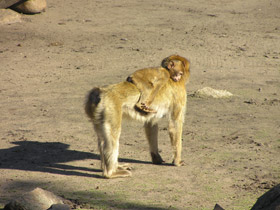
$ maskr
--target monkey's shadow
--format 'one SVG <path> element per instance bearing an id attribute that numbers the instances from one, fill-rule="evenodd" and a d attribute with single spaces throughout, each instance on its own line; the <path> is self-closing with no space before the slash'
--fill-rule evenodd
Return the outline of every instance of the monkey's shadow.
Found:
<path id="1" fill-rule="evenodd" d="M 102 170 L 89 167 L 83 167 L 67 165 L 66 163 L 73 161 L 90 159 L 95 160 L 100 160 L 100 156 L 96 154 L 92 153 L 73 150 L 69 150 L 69 145 L 64 143 L 56 142 L 48 142 L 26 141 L 14 141 L 16 142 L 11 142 L 17 146 L 5 149 L 0 149 L 0 169 L 12 169 L 30 171 L 36 171 L 56 174 L 81 176 L 88 177 L 101 178 L 101 175 L 95 174 L 100 172 Z M 121 162 L 136 163 L 147 164 L 151 164 L 151 162 L 142 161 L 129 159 L 124 159 L 120 158 L 119 161 Z"/>

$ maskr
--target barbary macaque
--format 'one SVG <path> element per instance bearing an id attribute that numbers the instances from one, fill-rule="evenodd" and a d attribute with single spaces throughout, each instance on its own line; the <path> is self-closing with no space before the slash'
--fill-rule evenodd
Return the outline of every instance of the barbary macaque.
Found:
<path id="1" fill-rule="evenodd" d="M 187 97 L 185 84 L 189 77 L 189 61 L 178 55 L 173 55 L 166 58 L 162 61 L 162 68 L 169 69 L 165 71 L 175 71 L 180 69 L 178 75 L 171 73 L 169 74 L 175 76 L 171 79 L 168 79 L 157 91 L 152 101 L 152 108 L 157 111 L 148 114 L 144 114 L 135 109 L 135 105 L 139 100 L 142 93 L 132 82 L 126 81 L 100 88 L 93 88 L 89 93 L 86 99 L 85 108 L 85 112 L 90 119 L 94 126 L 94 129 L 97 135 L 101 162 L 101 167 L 105 178 L 127 177 L 131 176 L 130 166 L 126 164 L 121 166 L 118 162 L 119 148 L 119 139 L 121 132 L 121 124 L 124 115 L 133 119 L 144 122 L 146 136 L 148 140 L 149 144 L 151 159 L 154 164 L 161 164 L 164 162 L 159 154 L 158 143 L 158 120 L 168 114 L 169 118 L 169 134 L 171 141 L 173 156 L 173 165 L 180 166 L 185 163 L 181 160 L 182 140 L 182 129 L 186 107 Z M 151 70 L 142 70 L 146 72 Z"/>

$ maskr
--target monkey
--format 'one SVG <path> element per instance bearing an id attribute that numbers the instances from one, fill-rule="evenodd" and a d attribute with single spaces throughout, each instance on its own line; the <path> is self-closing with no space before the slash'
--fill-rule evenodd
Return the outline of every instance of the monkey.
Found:
<path id="1" fill-rule="evenodd" d="M 127 78 L 127 82 L 132 82 L 140 90 L 141 94 L 138 102 L 136 103 L 135 108 L 140 111 L 147 113 L 156 112 L 154 109 L 150 108 L 153 100 L 157 93 L 166 82 L 171 78 L 174 82 L 178 82 L 183 74 L 184 63 L 180 61 L 176 60 L 172 60 L 167 63 L 162 62 L 161 68 L 149 68 L 138 70 L 136 71 Z"/>
<path id="2" fill-rule="evenodd" d="M 157 112 L 146 115 L 142 114 L 134 108 L 139 99 L 141 93 L 134 83 L 126 81 L 102 87 L 96 87 L 89 91 L 85 103 L 85 111 L 87 115 L 92 123 L 97 136 L 101 162 L 102 176 L 105 178 L 113 178 L 128 177 L 132 176 L 130 165 L 121 165 L 118 162 L 119 148 L 119 140 L 121 132 L 121 126 L 123 118 L 128 118 L 140 121 L 144 123 L 146 137 L 148 141 L 151 158 L 153 164 L 161 164 L 164 162 L 159 153 L 158 144 L 158 121 L 168 114 L 169 120 L 169 135 L 171 142 L 173 157 L 172 165 L 177 166 L 185 165 L 181 159 L 182 143 L 182 129 L 186 107 L 187 98 L 186 81 L 188 80 L 190 73 L 189 69 L 190 65 L 189 61 L 185 58 L 178 55 L 172 55 L 162 60 L 162 67 L 166 68 L 171 62 L 181 62 L 184 67 L 182 71 L 181 79 L 176 82 L 170 79 L 159 89 L 153 100 L 153 107 Z"/>
<path id="3" fill-rule="evenodd" d="M 140 93 L 140 97 L 138 102 L 136 103 L 135 108 L 136 110 L 145 112 L 146 113 L 153 113 L 157 112 L 154 109 L 150 108 L 150 106 L 153 100 L 157 93 L 161 88 L 168 80 L 170 76 L 169 72 L 165 68 L 159 67 L 161 68 L 150 68 L 138 70 L 136 71 L 131 75 L 127 78 L 127 81 L 132 83 L 139 89 Z"/>

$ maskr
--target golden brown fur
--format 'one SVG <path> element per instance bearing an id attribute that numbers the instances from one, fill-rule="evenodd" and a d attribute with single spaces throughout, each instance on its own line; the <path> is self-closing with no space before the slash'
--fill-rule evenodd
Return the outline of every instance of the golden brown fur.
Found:
<path id="1" fill-rule="evenodd" d="M 180 80 L 175 82 L 170 78 L 159 90 L 155 96 L 151 105 L 152 109 L 156 110 L 156 113 L 143 114 L 135 109 L 135 104 L 138 102 L 140 95 L 139 89 L 133 83 L 125 81 L 102 88 L 95 88 L 90 91 L 86 100 L 85 109 L 86 113 L 93 123 L 96 132 L 98 137 L 98 145 L 100 153 L 101 163 L 101 167 L 103 171 L 103 176 L 107 178 L 123 177 L 132 176 L 127 164 L 122 166 L 118 164 L 119 140 L 122 120 L 124 115 L 136 120 L 144 122 L 146 135 L 149 143 L 151 156 L 153 164 L 161 164 L 163 161 L 158 150 L 158 129 L 157 120 L 167 115 L 169 116 L 169 131 L 173 152 L 173 164 L 179 166 L 183 164 L 181 157 L 181 147 L 182 127 L 183 123 L 187 97 L 185 84 L 189 76 L 189 62 L 184 58 L 178 55 L 174 55 L 168 57 L 162 61 L 163 68 L 172 60 L 176 62 L 182 62 L 184 66 L 184 70 Z"/>

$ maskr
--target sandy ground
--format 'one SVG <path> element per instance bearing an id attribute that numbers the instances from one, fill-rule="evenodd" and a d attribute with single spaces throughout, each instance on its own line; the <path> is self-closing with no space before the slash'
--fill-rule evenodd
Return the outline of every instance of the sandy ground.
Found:
<path id="1" fill-rule="evenodd" d="M 156 0 L 123 0 L 119 1 L 105 0 L 60 1 L 48 0 L 48 10 L 43 14 L 27 16 L 23 14 L 21 23 L 0 25 L 0 209 L 12 198 L 36 187 L 40 187 L 75 201 L 82 209 L 212 209 L 217 202 L 226 209 L 250 209 L 257 199 L 266 191 L 280 182 L 280 0 L 189 0 L 164 1 Z M 131 163 L 134 169 L 132 178 L 108 180 L 100 178 L 99 160 L 96 137 L 83 109 L 85 95 L 93 87 L 122 81 L 132 72 L 141 68 L 158 66 L 163 58 L 176 53 L 188 58 L 191 62 L 191 79 L 187 86 L 189 95 L 188 100 L 188 108 L 183 133 L 183 158 L 187 164 L 182 167 L 174 167 L 167 164 L 160 166 L 151 164 L 142 124 L 135 122 L 124 123 L 120 143 L 120 161 Z M 235 96 L 229 99 L 196 98 L 191 96 L 195 91 L 206 86 L 230 91 Z M 160 125 L 160 146 L 162 156 L 167 163 L 171 162 L 170 144 L 167 129 L 167 120 L 163 120 Z"/>

